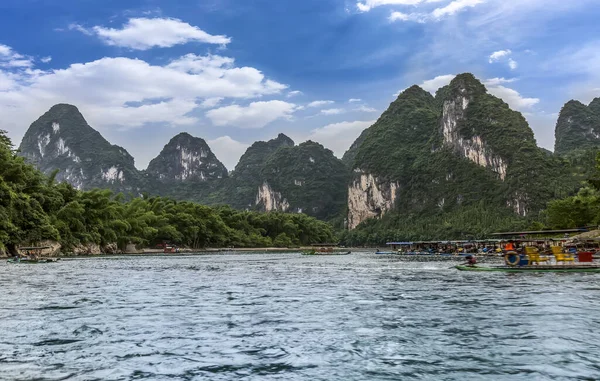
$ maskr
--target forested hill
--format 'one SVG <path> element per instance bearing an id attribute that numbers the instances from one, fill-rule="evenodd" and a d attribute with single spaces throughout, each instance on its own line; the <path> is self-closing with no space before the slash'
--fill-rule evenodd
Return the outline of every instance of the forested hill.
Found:
<path id="1" fill-rule="evenodd" d="M 559 155 L 570 155 L 587 150 L 600 148 L 600 98 L 595 98 L 588 106 L 576 100 L 572 100 L 565 104 L 560 113 L 557 123 L 555 133 L 556 137 L 555 144 L 555 153 Z"/>
<path id="2" fill-rule="evenodd" d="M 510 229 L 536 217 L 548 201 L 569 195 L 578 185 L 565 162 L 545 152 L 537 146 L 533 133 L 524 117 L 501 100 L 489 94 L 483 84 L 470 74 L 458 75 L 448 86 L 438 90 L 435 97 L 416 86 L 406 89 L 371 128 L 362 133 L 345 158 L 353 170 L 354 178 L 350 184 L 348 200 L 348 220 L 351 228 L 359 228 L 350 236 L 360 242 L 368 241 L 379 242 L 383 239 L 443 239 L 465 237 L 481 237 L 495 230 Z"/>
<path id="3" fill-rule="evenodd" d="M 286 247 L 334 241 L 334 234 L 330 225 L 302 214 L 271 213 L 267 214 L 234 210 L 228 207 L 213 208 L 189 202 L 177 202 L 168 198 L 146 197 L 127 200 L 121 195 L 115 195 L 109 190 L 79 191 L 66 182 L 57 183 L 36 169 L 15 152 L 4 132 L 0 130 L 0 252 L 15 253 L 17 247 L 35 244 L 48 240 L 57 241 L 61 244 L 63 252 L 89 252 L 93 246 L 104 252 L 115 252 L 131 243 L 150 247 L 158 243 L 167 242 L 192 248 L 213 247 L 260 247 L 273 246 Z"/>

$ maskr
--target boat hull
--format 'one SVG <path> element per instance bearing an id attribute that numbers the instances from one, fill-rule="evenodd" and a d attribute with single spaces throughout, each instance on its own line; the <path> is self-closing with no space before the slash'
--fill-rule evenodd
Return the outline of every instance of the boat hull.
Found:
<path id="1" fill-rule="evenodd" d="M 565 273 L 563 272 L 581 273 L 585 272 L 590 273 L 600 273 L 600 266 L 564 266 L 559 265 L 555 266 L 530 266 L 514 267 L 504 266 L 490 267 L 468 266 L 456 266 L 455 268 L 461 271 L 482 272 L 497 272 L 520 273 L 535 273 L 544 272 Z"/>

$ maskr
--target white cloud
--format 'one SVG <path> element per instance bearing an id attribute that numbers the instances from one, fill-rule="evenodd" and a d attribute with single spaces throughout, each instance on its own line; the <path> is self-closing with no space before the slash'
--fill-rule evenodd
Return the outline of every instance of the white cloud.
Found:
<path id="1" fill-rule="evenodd" d="M 226 166 L 228 170 L 233 170 L 241 157 L 250 145 L 234 140 L 229 136 L 223 136 L 218 138 L 210 140 L 207 140 L 207 143 L 220 161 Z"/>
<path id="2" fill-rule="evenodd" d="M 48 63 L 52 61 L 52 57 L 50 56 L 46 56 L 48 57 L 44 57 L 39 60 L 44 63 Z"/>
<path id="3" fill-rule="evenodd" d="M 493 95 L 500 98 L 506 102 L 512 109 L 519 110 L 523 110 L 531 108 L 540 102 L 540 99 L 536 98 L 527 98 L 523 97 L 520 93 L 515 90 L 498 85 L 499 86 L 488 86 L 488 92 Z"/>
<path id="4" fill-rule="evenodd" d="M 321 112 L 320 113 L 324 115 L 336 115 L 344 113 L 345 111 L 344 109 L 336 108 L 332 109 L 327 109 L 321 110 Z"/>
<path id="5" fill-rule="evenodd" d="M 489 86 L 496 86 L 502 84 L 511 83 L 516 81 L 518 79 L 514 78 L 509 79 L 501 78 L 491 78 L 483 81 L 484 85 Z"/>
<path id="6" fill-rule="evenodd" d="M 438 19 L 447 16 L 453 15 L 458 12 L 466 8 L 473 7 L 483 3 L 485 0 L 456 0 L 451 2 L 451 3 L 444 7 L 435 9 L 432 13 L 433 17 Z"/>
<path id="7" fill-rule="evenodd" d="M 220 97 L 217 97 L 213 98 L 208 98 L 203 101 L 200 103 L 200 107 L 203 108 L 207 109 L 216 107 L 224 98 Z"/>
<path id="8" fill-rule="evenodd" d="M 5 73 L 1 71 L 0 72 L 0 91 L 7 91 L 12 89 L 16 87 L 17 85 L 12 76 L 10 73 Z"/>
<path id="9" fill-rule="evenodd" d="M 489 63 L 493 63 L 503 61 L 506 59 L 506 61 L 510 69 L 513 70 L 517 69 L 519 63 L 512 58 L 511 59 L 512 51 L 509 49 L 505 49 L 507 50 L 503 50 L 497 51 L 491 54 L 488 59 Z"/>
<path id="10" fill-rule="evenodd" d="M 512 53 L 513 52 L 509 49 L 505 50 L 502 50 L 494 52 L 489 56 L 489 63 L 492 63 L 497 62 L 501 59 L 510 56 Z"/>
<path id="11" fill-rule="evenodd" d="M 288 92 L 287 97 L 289 98 L 301 95 L 304 93 L 301 91 L 295 90 L 293 91 Z"/>
<path id="12" fill-rule="evenodd" d="M 362 132 L 365 129 L 375 123 L 375 119 L 370 121 L 353 121 L 330 124 L 323 127 L 312 130 L 310 135 L 306 138 L 320 143 L 332 150 L 337 157 L 341 158 L 351 145 Z"/>
<path id="13" fill-rule="evenodd" d="M 362 2 L 357 2 L 357 8 L 362 12 L 367 12 L 376 7 L 387 5 L 416 5 L 421 3 L 425 0 L 365 0 Z"/>
<path id="14" fill-rule="evenodd" d="M 438 3 L 448 1 L 446 0 L 365 0 L 357 2 L 357 7 L 360 12 L 367 12 L 376 7 L 383 6 L 413 6 L 413 9 L 419 9 L 423 11 L 407 13 L 400 11 L 393 11 L 388 18 L 389 22 L 403 21 L 412 21 L 422 23 L 430 21 L 439 21 L 445 17 L 454 15 L 459 12 L 467 8 L 471 8 L 484 3 L 489 0 L 455 0 L 444 6 L 432 9 L 430 3 Z"/>
<path id="15" fill-rule="evenodd" d="M 390 22 L 401 21 L 406 21 L 410 20 L 412 16 L 409 14 L 397 11 L 393 11 L 395 12 L 392 12 L 388 18 L 388 19 Z"/>
<path id="16" fill-rule="evenodd" d="M 330 100 L 317 100 L 319 101 L 314 101 L 309 103 L 307 106 L 308 107 L 312 108 L 316 108 L 332 104 L 336 103 L 335 102 Z"/>
<path id="17" fill-rule="evenodd" d="M 537 98 L 528 98 L 524 97 L 517 91 L 500 85 L 516 81 L 516 79 L 494 78 L 490 79 L 484 80 L 482 82 L 487 88 L 489 93 L 504 100 L 512 109 L 519 110 L 529 109 L 541 101 Z M 433 94 L 440 88 L 449 84 L 455 77 L 455 75 L 442 75 L 426 81 L 419 85 L 423 89 Z"/>
<path id="18" fill-rule="evenodd" d="M 371 113 L 372 112 L 377 112 L 378 110 L 374 108 L 366 106 L 367 105 L 362 105 L 353 110 L 355 110 L 355 111 Z"/>
<path id="19" fill-rule="evenodd" d="M 1 44 L 0 45 L 0 56 L 8 56 L 12 55 L 12 49 L 8 46 Z"/>
<path id="20" fill-rule="evenodd" d="M 169 47 L 190 42 L 195 42 L 225 45 L 232 41 L 229 37 L 221 35 L 211 35 L 197 27 L 177 19 L 167 18 L 131 18 L 121 29 L 107 28 L 98 25 L 88 29 L 76 24 L 70 26 L 70 29 L 74 29 L 89 35 L 96 35 L 108 45 L 140 50 L 146 50 L 155 47 Z"/>
<path id="21" fill-rule="evenodd" d="M 18 68 L 16 69 L 30 68 L 34 66 L 32 59 L 17 53 L 10 47 L 6 45 L 0 44 L 0 67 L 9 68 Z"/>
<path id="22" fill-rule="evenodd" d="M 355 103 L 360 102 L 363 100 L 361 99 L 356 98 L 352 98 L 347 101 L 350 103 Z"/>
<path id="23" fill-rule="evenodd" d="M 219 108 L 208 111 L 206 115 L 212 122 L 215 126 L 233 126 L 241 128 L 261 128 L 278 119 L 289 119 L 294 111 L 296 106 L 294 104 L 277 100 L 270 101 L 252 102 L 247 106 L 232 105 Z"/>
<path id="24" fill-rule="evenodd" d="M 29 68 L 33 67 L 33 62 L 29 59 L 11 59 L 4 61 L 0 61 L 0 67 L 17 68 Z"/>
<path id="25" fill-rule="evenodd" d="M 184 126 L 199 122 L 198 117 L 201 109 L 215 107 L 221 99 L 249 99 L 281 93 L 287 86 L 268 79 L 259 70 L 249 67 L 235 67 L 233 59 L 214 55 L 204 56 L 186 55 L 164 66 L 152 65 L 142 60 L 121 57 L 105 58 L 90 62 L 73 64 L 65 68 L 45 71 L 29 68 L 0 69 L 0 107 L 3 111 L 3 128 L 9 130 L 12 138 L 18 141 L 29 124 L 53 105 L 59 103 L 68 103 L 76 105 L 95 129 L 114 128 L 125 129 L 141 127 L 148 123 L 158 123 L 168 126 Z M 2 62 L 17 55 L 8 48 L 0 48 Z M 130 104 L 142 104 L 137 107 Z"/>
<path id="26" fill-rule="evenodd" d="M 442 75 L 434 78 L 430 80 L 425 81 L 419 85 L 421 88 L 433 94 L 439 89 L 449 84 L 457 75 Z"/>

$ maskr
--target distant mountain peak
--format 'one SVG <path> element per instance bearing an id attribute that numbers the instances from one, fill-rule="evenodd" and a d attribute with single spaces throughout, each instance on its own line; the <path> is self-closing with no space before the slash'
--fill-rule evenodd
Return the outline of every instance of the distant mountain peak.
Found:
<path id="1" fill-rule="evenodd" d="M 88 189 L 96 187 L 104 187 L 119 191 L 131 191 L 138 188 L 140 176 L 134 165 L 134 159 L 128 152 L 121 147 L 112 145 L 97 131 L 90 127 L 83 116 L 75 106 L 68 104 L 58 104 L 53 106 L 29 127 L 19 147 L 20 154 L 46 174 L 58 169 L 57 181 L 65 181 L 80 189 Z"/>
<path id="2" fill-rule="evenodd" d="M 204 139 L 193 136 L 186 132 L 182 132 L 172 138 L 157 157 L 151 161 L 146 172 L 156 177 L 161 181 L 165 182 L 195 180 L 203 181 L 210 180 L 219 179 L 227 177 L 227 169 L 216 157 Z"/>
<path id="3" fill-rule="evenodd" d="M 554 152 L 559 155 L 563 155 L 591 148 L 600 148 L 600 98 L 596 98 L 587 106 L 581 102 L 576 100 L 571 100 L 565 104 L 561 110 L 556 126 L 555 133 L 556 138 Z"/>

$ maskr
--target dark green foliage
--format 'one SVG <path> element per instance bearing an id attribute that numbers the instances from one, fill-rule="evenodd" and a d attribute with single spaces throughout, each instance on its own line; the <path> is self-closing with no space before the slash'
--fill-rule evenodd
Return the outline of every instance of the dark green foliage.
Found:
<path id="1" fill-rule="evenodd" d="M 588 107 L 578 101 L 571 100 L 563 107 L 560 113 L 555 132 L 556 137 L 555 148 L 555 153 L 559 155 L 565 155 L 577 150 L 595 149 L 600 148 L 600 98 L 596 98 Z"/>
<path id="2" fill-rule="evenodd" d="M 196 249 L 207 247 L 261 247 L 273 245 L 283 247 L 335 241 L 331 225 L 302 214 L 260 213 L 234 210 L 228 207 L 214 208 L 190 202 L 180 202 L 167 198 L 146 196 L 125 201 L 122 194 L 115 195 L 109 190 L 78 191 L 66 183 L 57 184 L 16 155 L 4 133 L 0 131 L 0 248 L 14 252 L 15 248 L 22 245 L 34 244 L 46 239 L 59 241 L 66 252 L 80 245 L 94 244 L 104 247 L 113 243 L 124 249 L 127 244 L 150 245 L 167 242 Z"/>
<path id="3" fill-rule="evenodd" d="M 426 214 L 417 213 L 405 214 L 391 213 L 379 220 L 370 220 L 365 222 L 357 229 L 350 231 L 344 232 L 341 238 L 342 243 L 349 246 L 383 246 L 386 242 L 444 240 L 450 240 L 455 239 L 459 240 L 489 238 L 491 233 L 502 231 L 521 230 L 527 228 L 531 220 L 519 218 L 508 210 L 487 206 L 485 202 L 468 205 L 450 212 L 439 211 Z"/>
<path id="4" fill-rule="evenodd" d="M 309 215 L 325 220 L 333 218 L 341 214 L 345 208 L 347 195 L 347 184 L 349 177 L 349 171 L 342 162 L 334 156 L 333 152 L 314 142 L 308 141 L 297 146 L 281 148 L 271 155 L 261 170 L 261 178 L 269 184 L 274 191 L 282 194 L 290 205 L 290 209 L 294 211 L 301 211 Z"/>
<path id="5" fill-rule="evenodd" d="M 263 180 L 261 176 L 263 167 L 267 161 L 278 149 L 286 147 L 293 147 L 295 142 L 284 134 L 279 134 L 276 138 L 266 142 L 262 141 L 255 142 L 252 146 L 248 148 L 236 166 L 232 176 L 232 180 L 225 183 L 225 187 L 226 196 L 222 201 L 236 208 L 244 209 L 255 207 L 255 201 L 258 189 L 262 184 Z"/>

